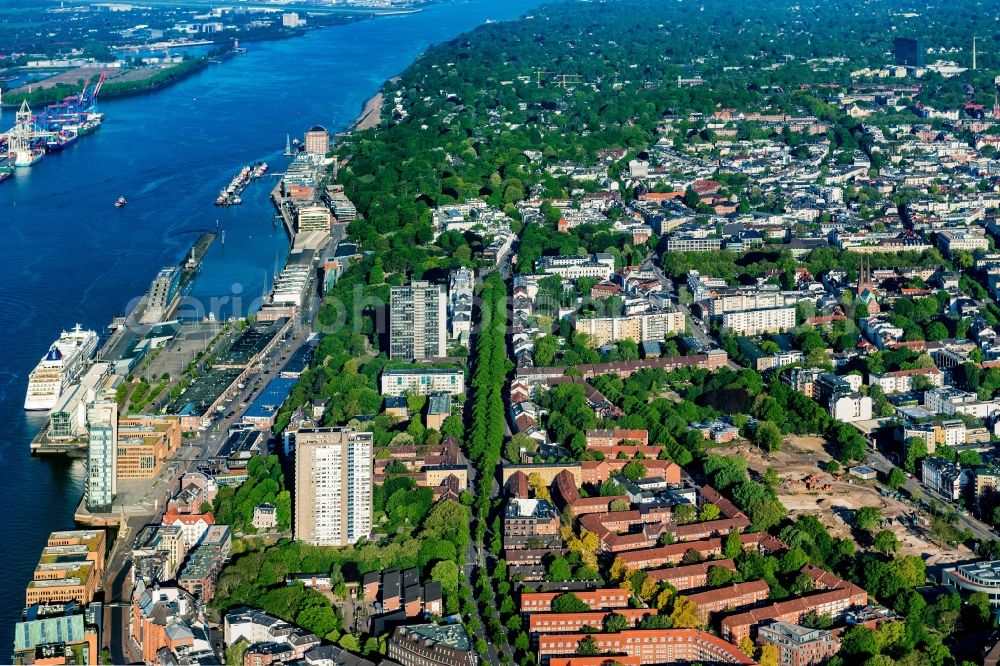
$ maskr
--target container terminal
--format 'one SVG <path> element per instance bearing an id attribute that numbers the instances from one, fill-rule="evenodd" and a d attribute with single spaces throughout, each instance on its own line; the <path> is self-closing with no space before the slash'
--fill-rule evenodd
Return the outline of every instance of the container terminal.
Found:
<path id="1" fill-rule="evenodd" d="M 76 142 L 78 138 L 96 131 L 104 121 L 104 115 L 97 110 L 97 99 L 107 75 L 104 71 L 92 89 L 87 82 L 79 94 L 67 96 L 62 101 L 47 105 L 38 113 L 33 112 L 25 99 L 15 116 L 14 125 L 6 132 L 0 135 L 0 182 L 13 177 L 18 167 L 30 167 L 42 160 L 46 154 L 62 150 Z"/>

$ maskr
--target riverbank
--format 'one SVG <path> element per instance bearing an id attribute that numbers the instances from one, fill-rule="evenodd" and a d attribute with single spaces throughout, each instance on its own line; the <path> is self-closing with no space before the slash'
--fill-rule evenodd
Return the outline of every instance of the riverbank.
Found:
<path id="1" fill-rule="evenodd" d="M 384 94 L 380 91 L 366 101 L 364 105 L 361 113 L 355 121 L 350 126 L 349 131 L 361 131 L 375 127 L 379 125 L 381 121 L 381 110 L 384 99 Z"/>
<path id="2" fill-rule="evenodd" d="M 101 98 L 105 99 L 152 92 L 164 88 L 206 68 L 212 63 L 209 57 L 204 56 L 167 67 L 146 68 L 121 71 L 109 75 L 101 90 Z M 25 100 L 32 106 L 39 106 L 59 101 L 67 96 L 79 93 L 80 86 L 76 81 L 81 80 L 92 82 L 106 69 L 92 67 L 83 67 L 61 73 L 44 80 L 8 91 L 0 108 L 10 108 L 19 106 Z M 216 57 L 227 57 L 227 53 Z"/>

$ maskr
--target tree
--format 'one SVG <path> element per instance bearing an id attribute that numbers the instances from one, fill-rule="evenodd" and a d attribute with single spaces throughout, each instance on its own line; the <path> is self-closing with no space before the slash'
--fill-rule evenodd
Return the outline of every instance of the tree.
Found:
<path id="1" fill-rule="evenodd" d="M 881 522 L 882 518 L 880 512 L 875 507 L 866 506 L 855 511 L 855 524 L 858 529 L 872 534 Z"/>
<path id="2" fill-rule="evenodd" d="M 534 361 L 536 365 L 541 367 L 550 366 L 554 363 L 556 354 L 558 349 L 558 339 L 553 334 L 547 334 L 536 340 L 534 348 Z"/>
<path id="3" fill-rule="evenodd" d="M 552 600 L 551 607 L 552 611 L 558 613 L 573 613 L 586 612 L 590 610 L 589 606 L 573 593 L 567 592 L 557 596 Z"/>
<path id="4" fill-rule="evenodd" d="M 761 666 L 778 666 L 779 662 L 779 652 L 777 646 L 772 643 L 767 643 L 761 647 L 758 661 Z"/>
<path id="5" fill-rule="evenodd" d="M 536 472 L 532 472 L 528 478 L 529 484 L 534 492 L 535 499 L 551 500 L 551 495 L 548 487 L 544 482 L 540 474 Z"/>
<path id="6" fill-rule="evenodd" d="M 676 628 L 685 628 L 692 629 L 701 627 L 702 623 L 698 611 L 697 605 L 684 596 L 678 596 L 675 601 L 673 609 L 670 615 L 672 626 Z"/>
<path id="7" fill-rule="evenodd" d="M 440 583 L 443 592 L 447 595 L 456 595 L 458 591 L 460 573 L 458 565 L 453 560 L 442 560 L 434 565 L 430 574 L 431 580 Z"/>
<path id="8" fill-rule="evenodd" d="M 886 555 L 894 553 L 897 549 L 899 545 L 896 535 L 890 530 L 880 530 L 875 536 L 873 542 L 875 549 Z"/>
<path id="9" fill-rule="evenodd" d="M 697 510 L 692 504 L 679 504 L 674 511 L 674 521 L 679 525 L 685 525 L 694 522 L 697 518 Z"/>
<path id="10" fill-rule="evenodd" d="M 735 572 L 725 567 L 713 565 L 710 565 L 707 570 L 706 579 L 706 584 L 710 587 L 718 587 L 730 584 L 735 576 Z"/>
<path id="11" fill-rule="evenodd" d="M 628 501 L 624 499 L 620 498 L 615 498 L 609 505 L 609 510 L 612 512 L 622 512 L 630 510 L 630 505 Z"/>
<path id="12" fill-rule="evenodd" d="M 225 662 L 226 666 L 243 666 L 243 662 L 244 654 L 249 646 L 249 643 L 246 639 L 241 637 L 239 640 L 225 648 Z"/>
<path id="13" fill-rule="evenodd" d="M 646 474 L 646 467 L 638 460 L 632 460 L 622 468 L 622 474 L 627 478 L 634 481 L 644 478 Z"/>
<path id="14" fill-rule="evenodd" d="M 734 529 L 729 532 L 724 540 L 723 549 L 724 556 L 729 559 L 734 559 L 743 554 L 743 545 L 739 530 Z"/>
<path id="15" fill-rule="evenodd" d="M 361 646 L 356 636 L 350 633 L 345 633 L 338 641 L 338 645 L 345 650 L 356 653 L 360 652 Z"/>
<path id="16" fill-rule="evenodd" d="M 988 594 L 981 592 L 975 592 L 969 596 L 963 609 L 963 616 L 971 625 L 984 628 L 992 626 L 993 613 Z"/>
<path id="17" fill-rule="evenodd" d="M 777 469 L 773 467 L 768 467 L 763 476 L 764 483 L 771 489 L 777 488 L 780 484 L 780 476 Z"/>
<path id="18" fill-rule="evenodd" d="M 576 651 L 576 654 L 583 656 L 594 656 L 599 654 L 596 640 L 593 636 L 589 635 L 579 641 Z"/>
<path id="19" fill-rule="evenodd" d="M 878 637 L 875 631 L 863 626 L 856 626 L 844 634 L 841 645 L 842 652 L 853 657 L 863 660 L 873 657 L 880 652 Z"/>
<path id="20" fill-rule="evenodd" d="M 714 504 L 710 503 L 706 503 L 702 508 L 699 515 L 699 520 L 703 522 L 718 520 L 721 515 L 720 509 Z"/>
<path id="21" fill-rule="evenodd" d="M 610 613 L 604 617 L 603 624 L 603 630 L 607 633 L 615 633 L 623 631 L 629 627 L 629 623 L 626 617 L 617 613 Z"/>
<path id="22" fill-rule="evenodd" d="M 753 640 L 749 636 L 745 636 L 740 639 L 738 646 L 742 652 L 752 659 L 756 656 L 757 650 Z"/>
<path id="23" fill-rule="evenodd" d="M 781 431 L 775 424 L 768 421 L 760 421 L 754 430 L 753 435 L 754 444 L 768 452 L 773 452 L 781 449 Z"/>
<path id="24" fill-rule="evenodd" d="M 898 467 L 893 467 L 888 476 L 887 484 L 892 490 L 897 490 L 905 485 L 906 479 L 905 475 Z"/>
<path id="25" fill-rule="evenodd" d="M 517 433 L 506 443 L 504 448 L 507 459 L 516 463 L 520 462 L 521 451 L 524 451 L 530 455 L 534 454 L 537 449 L 537 441 L 522 433 Z"/>
<path id="26" fill-rule="evenodd" d="M 983 465 L 984 463 L 982 456 L 978 451 L 969 450 L 959 452 L 958 457 L 958 464 L 964 467 L 975 467 Z"/>
<path id="27" fill-rule="evenodd" d="M 548 567 L 546 579 L 550 581 L 567 581 L 572 579 L 572 572 L 568 559 L 558 556 L 553 558 Z"/>
<path id="28" fill-rule="evenodd" d="M 912 474 L 916 472 L 916 466 L 919 461 L 928 455 L 928 451 L 926 443 L 922 438 L 916 437 L 912 437 L 907 441 L 906 450 L 906 456 L 904 466 L 906 470 Z"/>

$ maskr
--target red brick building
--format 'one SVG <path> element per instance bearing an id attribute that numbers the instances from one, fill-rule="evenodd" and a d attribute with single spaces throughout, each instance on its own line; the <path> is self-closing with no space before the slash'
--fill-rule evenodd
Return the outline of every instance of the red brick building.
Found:
<path id="1" fill-rule="evenodd" d="M 628 459 L 607 458 L 599 461 L 581 461 L 581 469 L 582 483 L 598 484 L 621 471 L 631 461 Z M 641 461 L 646 471 L 646 477 L 658 476 L 664 478 L 667 483 L 675 484 L 681 481 L 681 467 L 672 461 L 647 458 Z"/>
<path id="2" fill-rule="evenodd" d="M 630 627 L 635 628 L 641 620 L 648 616 L 657 615 L 657 609 L 639 609 L 619 608 L 613 611 L 599 611 L 576 613 L 561 613 L 547 612 L 531 613 L 528 618 L 528 633 L 532 635 L 541 634 L 576 633 L 581 632 L 585 626 L 600 629 L 607 615 L 613 613 L 621 615 L 628 621 Z"/>
<path id="3" fill-rule="evenodd" d="M 735 584 L 686 596 L 689 600 L 697 605 L 699 612 L 707 623 L 709 614 L 723 611 L 744 609 L 755 605 L 768 599 L 770 592 L 768 584 L 763 580 Z"/>
<path id="4" fill-rule="evenodd" d="M 591 610 L 598 610 L 607 611 L 628 608 L 630 593 L 622 588 L 600 588 L 598 589 L 572 592 L 575 596 L 588 605 Z M 523 614 L 551 611 L 552 600 L 566 592 L 559 591 L 553 592 L 522 592 L 520 609 Z"/>
<path id="5" fill-rule="evenodd" d="M 809 565 L 802 569 L 812 577 L 816 592 L 796 599 L 780 602 L 727 617 L 722 620 L 720 629 L 723 637 L 735 643 L 750 635 L 752 630 L 760 625 L 775 622 L 799 623 L 810 611 L 822 615 L 828 615 L 835 618 L 851 607 L 867 605 L 868 599 L 867 592 L 854 584 L 844 581 L 833 574 Z"/>
<path id="6" fill-rule="evenodd" d="M 647 571 L 649 577 L 654 581 L 668 583 L 676 589 L 682 591 L 707 586 L 707 577 L 709 568 L 713 566 L 720 567 L 732 571 L 736 570 L 734 560 L 730 559 L 715 560 L 689 565 Z"/>
<path id="7" fill-rule="evenodd" d="M 644 664 L 664 664 L 678 662 L 695 662 L 745 664 L 755 663 L 735 646 L 706 632 L 690 629 L 634 629 L 611 634 L 568 634 L 542 635 L 538 637 L 538 653 L 539 663 L 546 664 L 554 657 L 568 657 L 574 654 L 581 640 L 589 636 L 595 640 L 598 651 L 612 655 L 624 655 L 638 659 Z"/>
<path id="8" fill-rule="evenodd" d="M 697 552 L 703 559 L 710 558 L 718 555 L 722 552 L 723 538 L 714 538 L 683 543 L 676 543 L 658 547 L 622 553 L 618 557 L 631 569 L 648 569 L 661 567 L 682 562 L 686 553 L 690 550 Z M 741 540 L 744 548 L 753 547 L 762 553 L 776 552 L 784 548 L 784 544 L 779 540 L 765 533 L 741 534 Z"/>

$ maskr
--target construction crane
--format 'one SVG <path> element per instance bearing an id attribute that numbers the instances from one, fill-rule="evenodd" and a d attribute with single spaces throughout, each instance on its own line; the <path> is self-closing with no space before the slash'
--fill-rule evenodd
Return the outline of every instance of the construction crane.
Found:
<path id="1" fill-rule="evenodd" d="M 536 84 L 538 88 L 541 88 L 541 78 L 543 74 L 548 74 L 552 72 L 536 68 L 535 72 L 536 76 Z"/>

